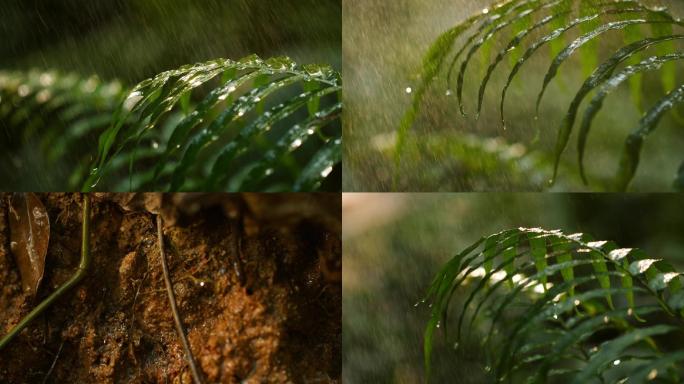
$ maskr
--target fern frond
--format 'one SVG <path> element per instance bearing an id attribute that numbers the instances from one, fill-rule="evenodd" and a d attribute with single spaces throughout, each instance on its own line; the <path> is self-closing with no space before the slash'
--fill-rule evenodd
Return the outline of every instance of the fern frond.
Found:
<path id="1" fill-rule="evenodd" d="M 683 373 L 684 349 L 662 342 L 662 337 L 684 336 L 684 292 L 681 288 L 680 274 L 667 262 L 649 256 L 641 250 L 621 248 L 609 241 L 594 241 L 585 234 L 565 234 L 559 230 L 550 231 L 537 228 L 521 228 L 505 231 L 483 238 L 451 259 L 434 278 L 425 300 L 431 306 L 431 315 L 425 331 L 425 368 L 429 378 L 435 330 L 443 325 L 445 338 L 454 337 L 456 345 L 462 344 L 465 337 L 482 338 L 482 347 L 489 352 L 488 367 L 493 379 L 499 381 L 549 382 L 551 376 L 572 383 L 585 383 L 610 377 L 629 378 L 629 383 L 645 376 L 665 382 L 678 382 Z M 449 305 L 456 292 L 463 292 L 467 298 L 459 305 L 455 336 L 447 332 Z"/>
<path id="2" fill-rule="evenodd" d="M 74 179 L 73 165 L 90 161 L 88 147 L 82 143 L 96 138 L 110 123 L 111 115 L 124 91 L 123 86 L 118 81 L 104 82 L 96 77 L 82 78 L 74 74 L 64 74 L 54 71 L 5 72 L 0 71 L 0 123 L 3 129 L 0 145 L 4 148 L 3 155 L 0 188 L 6 190 L 15 190 L 19 187 L 32 190 L 53 190 L 66 188 L 65 184 L 52 184 L 45 179 L 33 175 L 45 170 L 46 164 L 51 165 L 53 179 L 61 182 L 65 179 Z M 70 184 L 69 190 L 79 186 Z M 26 178 L 36 178 L 27 182 Z"/>
<path id="3" fill-rule="evenodd" d="M 412 102 L 399 125 L 395 148 L 395 169 L 399 168 L 406 145 L 406 136 L 418 117 L 423 99 L 441 72 L 445 74 L 447 86 L 446 95 L 451 94 L 453 72 L 460 63 L 456 83 L 456 98 L 460 112 L 465 117 L 463 90 L 469 64 L 479 51 L 487 50 L 497 42 L 497 37 L 504 37 L 506 42 L 491 61 L 488 53 L 483 54 L 487 67 L 479 84 L 476 111 L 477 118 L 482 110 L 486 90 L 495 71 L 506 57 L 516 57 L 501 90 L 499 105 L 501 123 L 506 129 L 505 105 L 508 91 L 526 63 L 543 47 L 551 45 L 552 57 L 535 103 L 537 114 L 548 87 L 560 72 L 563 64 L 583 48 L 582 65 L 588 77 L 576 95 L 559 127 L 553 155 L 556 163 L 551 182 L 556 180 L 559 161 L 567 146 L 577 114 L 585 97 L 604 84 L 613 84 L 616 88 L 622 81 L 613 73 L 620 70 L 620 76 L 630 80 L 635 101 L 641 103 L 640 92 L 633 88 L 642 84 L 639 77 L 643 71 L 660 71 L 664 90 L 676 93 L 676 62 L 681 54 L 674 45 L 675 41 L 684 39 L 684 35 L 674 33 L 674 28 L 684 28 L 684 23 L 673 16 L 667 9 L 650 7 L 637 0 L 622 0 L 599 2 L 580 0 L 507 0 L 484 10 L 442 34 L 428 50 L 421 68 L 421 80 L 414 93 Z M 587 184 L 583 163 L 587 136 L 592 119 L 601 108 L 603 99 L 610 92 L 608 87 L 601 89 L 605 94 L 590 104 L 578 140 L 580 177 Z M 624 33 L 626 43 L 599 66 L 597 45 L 603 35 L 613 31 Z M 621 189 L 626 188 L 635 173 L 625 171 L 639 162 L 627 149 L 623 163 L 616 177 L 616 186 Z M 639 58 L 642 52 L 652 47 L 658 55 L 652 57 L 658 64 L 648 65 L 648 61 Z M 564 45 L 560 45 L 572 30 L 579 30 L 580 35 Z M 652 132 L 642 125 L 641 134 L 632 133 L 630 141 L 637 142 L 637 136 L 643 139 L 646 131 Z M 618 69 L 622 63 L 633 63 L 635 59 L 638 64 L 633 64 L 630 71 Z M 673 103 L 681 103 L 675 93 L 666 100 Z M 641 26 L 650 26 L 651 36 L 646 36 Z M 539 32 L 542 36 L 534 37 L 534 32 Z M 514 32 L 512 39 L 505 36 Z"/>
<path id="4" fill-rule="evenodd" d="M 100 137 L 97 162 L 83 188 L 87 190 L 104 187 L 100 183 L 117 157 L 122 156 L 129 160 L 128 179 L 130 189 L 206 190 L 243 190 L 247 187 L 262 190 L 291 190 L 295 188 L 316 188 L 326 181 L 334 167 L 339 167 L 340 160 L 339 151 L 322 149 L 333 148 L 342 141 L 339 127 L 341 80 L 339 74 L 329 67 L 313 65 L 299 66 L 286 57 L 263 60 L 254 55 L 237 61 L 221 59 L 187 66 L 162 73 L 137 85 L 122 103 L 115 114 L 113 123 Z M 202 86 L 209 86 L 213 88 L 194 109 L 188 107 L 193 91 Z M 157 153 L 146 151 L 144 160 L 138 157 L 136 148 L 149 146 L 151 142 Z M 182 118 L 168 122 L 170 112 L 183 112 Z"/>

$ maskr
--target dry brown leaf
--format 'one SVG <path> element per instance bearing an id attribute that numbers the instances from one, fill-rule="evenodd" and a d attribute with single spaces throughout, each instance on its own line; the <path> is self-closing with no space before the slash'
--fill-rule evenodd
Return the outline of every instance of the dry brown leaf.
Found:
<path id="1" fill-rule="evenodd" d="M 50 224 L 48 215 L 44 206 L 34 193 L 14 193 L 10 199 L 9 210 L 9 215 L 11 250 L 20 271 L 24 291 L 35 295 L 44 273 L 45 261 L 50 235 Z"/>

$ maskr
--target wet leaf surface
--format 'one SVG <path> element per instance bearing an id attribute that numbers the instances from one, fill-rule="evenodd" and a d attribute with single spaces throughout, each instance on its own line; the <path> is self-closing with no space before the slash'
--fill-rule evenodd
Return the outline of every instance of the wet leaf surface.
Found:
<path id="1" fill-rule="evenodd" d="M 11 250 L 21 275 L 23 290 L 35 295 L 44 273 L 45 261 L 50 235 L 50 224 L 47 212 L 41 201 L 32 193 L 14 193 L 10 199 L 9 209 L 10 239 Z"/>

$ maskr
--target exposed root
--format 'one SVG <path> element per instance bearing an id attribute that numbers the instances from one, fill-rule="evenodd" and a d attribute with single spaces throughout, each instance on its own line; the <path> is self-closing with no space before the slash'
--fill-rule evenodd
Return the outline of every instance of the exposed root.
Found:
<path id="1" fill-rule="evenodd" d="M 196 384 L 203 384 L 203 380 L 197 367 L 188 342 L 179 312 L 178 311 L 174 293 L 170 279 L 163 243 L 163 225 L 161 215 L 156 216 L 158 239 L 158 244 L 163 271 L 163 274 L 167 292 L 177 331 L 183 345 L 189 366 Z"/>

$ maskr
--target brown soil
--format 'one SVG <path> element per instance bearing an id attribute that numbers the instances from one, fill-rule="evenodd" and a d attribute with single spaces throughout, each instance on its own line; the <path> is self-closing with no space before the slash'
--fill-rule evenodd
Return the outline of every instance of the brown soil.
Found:
<path id="1" fill-rule="evenodd" d="M 341 371 L 341 297 L 340 194 L 298 195 L 226 195 L 196 196 L 192 201 L 164 196 L 165 205 L 172 199 L 177 208 L 172 218 L 165 217 L 165 249 L 178 305 L 193 353 L 207 383 L 318 383 L 339 382 Z M 156 234 L 154 214 L 122 205 L 118 196 L 106 194 L 93 198 L 91 244 L 93 263 L 85 279 L 50 307 L 0 353 L 0 383 L 148 383 L 192 383 L 192 379 L 174 323 L 165 288 Z M 80 259 L 81 227 L 81 194 L 38 194 L 49 214 L 51 230 L 44 277 L 35 299 L 22 291 L 21 279 L 9 247 L 6 193 L 0 197 L 0 336 L 5 334 L 40 301 L 73 274 Z"/>

